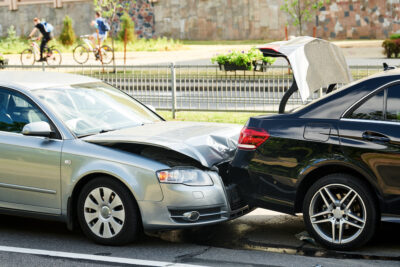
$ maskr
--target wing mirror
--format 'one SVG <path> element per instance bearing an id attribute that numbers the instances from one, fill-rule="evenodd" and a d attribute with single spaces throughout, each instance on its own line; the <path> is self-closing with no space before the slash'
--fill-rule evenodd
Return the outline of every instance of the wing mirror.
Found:
<path id="1" fill-rule="evenodd" d="M 22 133 L 24 135 L 31 136 L 35 136 L 50 137 L 50 136 L 53 132 L 50 127 L 49 123 L 42 121 L 38 122 L 34 122 L 26 124 L 23 128 Z"/>

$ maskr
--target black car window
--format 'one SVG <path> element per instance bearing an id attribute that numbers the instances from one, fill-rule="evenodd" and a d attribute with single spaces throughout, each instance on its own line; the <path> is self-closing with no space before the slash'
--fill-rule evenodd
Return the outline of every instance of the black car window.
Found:
<path id="1" fill-rule="evenodd" d="M 388 87 L 387 98 L 386 119 L 390 121 L 400 121 L 400 85 L 396 85 L 398 86 L 393 86 L 389 88 Z"/>
<path id="2" fill-rule="evenodd" d="M 25 125 L 29 123 L 34 122 L 42 121 L 49 122 L 47 118 L 31 101 L 21 94 L 19 93 L 3 89 L 0 89 L 0 131 L 20 133 Z"/>
<path id="3" fill-rule="evenodd" d="M 373 96 L 355 110 L 353 112 L 349 117 L 350 118 L 358 119 L 373 120 L 383 120 L 384 118 L 384 112 L 383 114 L 384 106 L 384 91 L 382 90 L 377 94 Z"/>

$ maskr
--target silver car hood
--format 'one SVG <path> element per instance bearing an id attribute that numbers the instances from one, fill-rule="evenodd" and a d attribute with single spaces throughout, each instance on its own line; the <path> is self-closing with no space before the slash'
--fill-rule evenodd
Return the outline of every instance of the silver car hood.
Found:
<path id="1" fill-rule="evenodd" d="M 229 160 L 233 157 L 237 147 L 238 138 L 242 127 L 238 125 L 230 124 L 192 122 L 178 122 L 171 121 L 167 122 L 161 122 L 155 123 L 103 133 L 82 138 L 82 140 L 93 143 L 133 143 L 157 146 L 175 151 L 194 159 L 199 162 L 204 166 L 210 168 L 216 164 Z"/>

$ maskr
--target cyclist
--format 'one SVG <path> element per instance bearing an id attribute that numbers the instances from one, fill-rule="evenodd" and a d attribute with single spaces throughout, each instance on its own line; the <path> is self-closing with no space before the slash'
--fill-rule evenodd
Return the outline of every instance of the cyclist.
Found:
<path id="1" fill-rule="evenodd" d="M 48 23 L 43 21 L 42 23 L 39 18 L 38 19 L 37 17 L 33 19 L 35 26 L 31 33 L 29 34 L 29 38 L 33 38 L 32 37 L 36 32 L 38 29 L 42 36 L 42 40 L 40 46 L 40 57 L 39 62 L 42 62 L 47 60 L 43 58 L 43 53 L 46 46 L 48 42 L 52 39 L 51 34 L 52 28 L 51 24 Z M 40 40 L 40 37 L 37 39 Z"/>
<path id="2" fill-rule="evenodd" d="M 102 19 L 101 13 L 97 11 L 95 13 L 95 20 L 91 22 L 91 26 L 97 27 L 95 28 L 98 29 L 98 34 L 97 32 L 91 35 L 89 38 L 92 42 L 93 43 L 93 47 L 95 47 L 95 51 L 97 51 L 99 46 L 96 42 L 97 41 L 98 43 L 98 37 L 100 41 L 100 47 L 102 43 L 107 37 L 107 34 L 110 29 L 109 25 L 103 17 Z M 96 59 L 98 59 L 98 53 L 96 53 Z"/>

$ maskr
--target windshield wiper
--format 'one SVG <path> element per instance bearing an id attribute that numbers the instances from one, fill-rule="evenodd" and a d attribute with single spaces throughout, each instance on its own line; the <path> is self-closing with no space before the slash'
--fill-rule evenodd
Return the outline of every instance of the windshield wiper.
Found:
<path id="1" fill-rule="evenodd" d="M 94 135 L 99 134 L 100 134 L 113 131 L 118 130 L 116 129 L 104 129 L 100 130 L 101 131 L 95 133 L 91 133 L 79 135 L 76 136 L 79 138 L 81 138 Z"/>
<path id="2" fill-rule="evenodd" d="M 97 133 L 99 133 L 99 134 L 108 132 L 117 130 L 115 129 L 103 129 Z"/>

